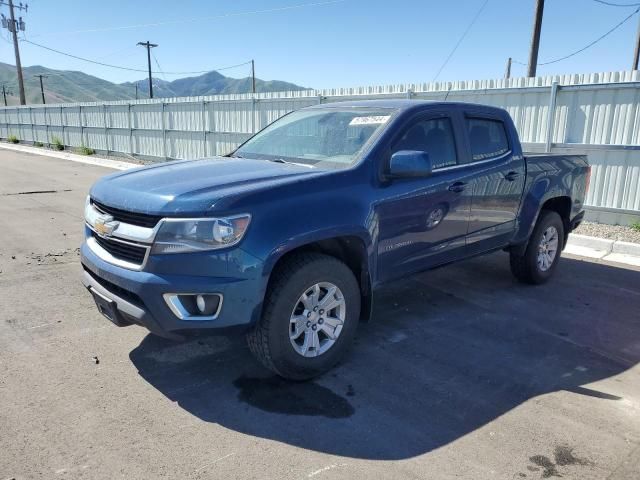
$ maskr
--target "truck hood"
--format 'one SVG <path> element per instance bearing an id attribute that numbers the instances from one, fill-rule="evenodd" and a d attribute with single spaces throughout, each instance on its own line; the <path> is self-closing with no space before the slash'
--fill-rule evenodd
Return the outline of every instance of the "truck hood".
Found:
<path id="1" fill-rule="evenodd" d="M 304 166 L 243 158 L 215 157 L 206 159 L 172 162 L 129 170 L 104 177 L 93 186 L 90 193 L 92 198 L 109 206 L 135 212 L 173 216 L 202 215 L 215 209 L 216 202 L 223 198 L 245 195 L 259 190 L 297 181 L 326 172 Z"/>

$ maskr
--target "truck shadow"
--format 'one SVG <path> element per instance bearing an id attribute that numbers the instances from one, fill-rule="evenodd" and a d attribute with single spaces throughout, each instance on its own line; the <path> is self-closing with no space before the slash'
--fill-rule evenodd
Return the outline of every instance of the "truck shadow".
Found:
<path id="1" fill-rule="evenodd" d="M 423 274 L 381 290 L 374 308 L 374 321 L 361 326 L 355 347 L 348 358 L 335 370 L 312 382 L 289 383 L 271 375 L 253 359 L 241 338 L 212 337 L 178 344 L 149 335 L 129 355 L 142 377 L 179 406 L 204 421 L 218 423 L 228 429 L 309 449 L 352 458 L 395 460 L 420 455 L 461 438 L 536 396 L 561 390 L 597 398 L 601 402 L 616 402 L 622 399 L 599 386 L 586 385 L 624 372 L 640 360 L 640 326 L 635 320 L 640 309 L 640 272 L 564 258 L 553 281 L 542 287 L 525 287 L 511 280 L 503 253 Z"/>

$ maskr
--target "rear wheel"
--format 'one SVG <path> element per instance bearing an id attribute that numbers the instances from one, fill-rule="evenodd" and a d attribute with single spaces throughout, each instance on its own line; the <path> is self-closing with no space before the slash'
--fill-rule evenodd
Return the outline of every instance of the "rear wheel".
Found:
<path id="1" fill-rule="evenodd" d="M 564 225 L 560 216 L 555 211 L 543 210 L 531 236 L 523 255 L 511 250 L 510 257 L 511 271 L 517 279 L 525 283 L 538 284 L 546 282 L 553 274 L 558 263 L 563 246 L 564 232 Z"/>
<path id="2" fill-rule="evenodd" d="M 283 377 L 294 380 L 302 380 L 314 377 L 330 369 L 343 357 L 351 344 L 356 332 L 360 310 L 360 294 L 358 284 L 351 270 L 343 263 L 333 257 L 316 253 L 294 254 L 275 270 L 266 295 L 261 321 L 247 334 L 248 345 L 253 354 L 268 368 Z"/>

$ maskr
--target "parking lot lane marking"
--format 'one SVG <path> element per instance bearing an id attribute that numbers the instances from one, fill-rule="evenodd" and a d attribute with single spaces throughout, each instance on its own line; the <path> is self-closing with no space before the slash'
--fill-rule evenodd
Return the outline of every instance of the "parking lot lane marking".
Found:
<path id="1" fill-rule="evenodd" d="M 203 466 L 194 471 L 193 473 L 197 473 L 205 469 L 210 467 L 219 462 L 236 454 L 233 452 L 226 455 L 215 460 L 214 461 Z"/>
<path id="2" fill-rule="evenodd" d="M 344 463 L 342 464 L 332 464 L 312 472 L 307 475 L 307 478 L 311 478 L 326 471 L 341 467 L 348 466 L 348 464 Z"/>
<path id="3" fill-rule="evenodd" d="M 395 331 L 397 332 L 392 333 L 388 340 L 392 343 L 397 343 L 407 339 L 408 335 L 407 334 L 400 331 Z"/>
<path id="4" fill-rule="evenodd" d="M 53 321 L 52 323 L 47 323 L 35 326 L 29 327 L 27 328 L 30 329 L 36 329 L 51 325 L 54 325 Z"/>
<path id="5" fill-rule="evenodd" d="M 627 294 L 631 294 L 636 296 L 640 296 L 640 292 L 639 292 L 629 289 L 622 287 L 618 287 L 618 290 Z"/>

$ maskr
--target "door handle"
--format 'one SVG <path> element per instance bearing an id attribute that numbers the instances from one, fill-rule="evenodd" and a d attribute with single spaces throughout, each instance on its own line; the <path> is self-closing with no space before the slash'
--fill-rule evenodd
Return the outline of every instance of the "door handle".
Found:
<path id="1" fill-rule="evenodd" d="M 464 191 L 466 187 L 467 184 L 464 182 L 456 182 L 452 184 L 447 188 L 452 192 L 459 193 L 460 193 Z"/>
<path id="2" fill-rule="evenodd" d="M 508 181 L 513 181 L 517 179 L 520 175 L 521 174 L 515 171 L 511 171 L 503 176 Z"/>

